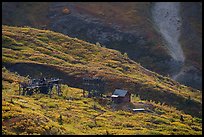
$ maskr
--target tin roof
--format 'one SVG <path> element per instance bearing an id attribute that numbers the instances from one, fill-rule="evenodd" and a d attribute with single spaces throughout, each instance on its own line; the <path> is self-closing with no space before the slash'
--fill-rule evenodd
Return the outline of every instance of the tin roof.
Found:
<path id="1" fill-rule="evenodd" d="M 134 111 L 144 111 L 146 109 L 142 108 L 139 108 L 135 109 L 131 109 Z"/>
<path id="2" fill-rule="evenodd" d="M 118 95 L 111 95 L 111 97 L 118 97 Z"/>
<path id="3" fill-rule="evenodd" d="M 113 94 L 112 96 L 115 95 L 114 97 L 118 96 L 123 97 L 127 94 L 127 90 L 116 89 Z"/>

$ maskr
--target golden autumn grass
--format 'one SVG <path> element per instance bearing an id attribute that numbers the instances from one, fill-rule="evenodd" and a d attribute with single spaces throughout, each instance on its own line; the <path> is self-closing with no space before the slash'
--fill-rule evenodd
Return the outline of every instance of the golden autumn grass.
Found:
<path id="1" fill-rule="evenodd" d="M 2 83 L 3 87 L 3 104 L 2 108 L 3 118 L 3 133 L 8 134 L 73 134 L 201 134 L 202 126 L 201 128 L 202 120 L 183 113 L 185 112 L 194 115 L 196 109 L 196 113 L 201 113 L 202 100 L 200 91 L 182 85 L 168 78 L 149 71 L 144 68 L 124 55 L 117 51 L 108 49 L 99 44 L 92 44 L 54 32 L 47 30 L 40 30 L 27 27 L 20 28 L 16 27 L 3 26 L 2 33 L 2 40 L 3 66 L 7 67 L 2 69 L 3 75 Z M 122 83 L 124 87 L 134 95 L 140 96 L 140 98 L 133 97 L 132 100 L 147 102 L 155 106 L 154 112 L 159 115 L 144 113 L 133 114 L 125 111 L 112 111 L 110 102 L 104 105 L 99 103 L 97 99 L 86 98 L 82 97 L 81 89 L 76 88 L 78 85 L 71 86 L 63 85 L 63 97 L 55 97 L 51 99 L 47 95 L 19 96 L 17 95 L 18 85 L 13 81 L 22 81 L 25 77 L 19 76 L 7 70 L 10 66 L 14 66 L 19 63 L 24 63 L 41 65 L 45 65 L 49 68 L 55 68 L 57 71 L 50 74 L 52 75 L 59 76 L 58 70 L 66 74 L 81 78 L 85 76 L 102 76 L 108 81 L 112 82 L 107 90 L 109 95 L 118 83 Z M 190 95 L 191 101 L 197 104 L 191 108 L 186 103 L 186 108 L 182 106 L 188 99 Z M 36 68 L 31 70 L 30 74 L 38 74 L 41 72 Z M 186 121 L 182 124 L 179 120 L 181 114 L 185 116 Z M 29 123 L 28 115 L 31 115 L 31 127 L 23 124 Z M 59 125 L 58 119 L 62 114 L 63 125 Z M 17 123 L 10 126 L 9 123 L 12 123 L 12 120 L 17 121 Z M 95 101 L 98 109 L 94 110 L 93 107 Z M 136 91 L 133 87 L 137 84 Z M 43 127 L 36 128 L 39 124 Z M 182 100 L 176 100 L 177 97 Z M 185 110 L 184 112 L 178 110 Z M 40 122 L 37 118 L 41 119 Z M 27 68 L 21 68 L 26 70 Z M 194 122 L 192 123 L 192 118 Z M 156 130 L 151 130 L 156 128 Z"/>
<path id="2" fill-rule="evenodd" d="M 86 134 L 113 134 L 117 135 L 124 134 L 145 134 L 161 134 L 168 135 L 172 134 L 179 135 L 191 135 L 202 134 L 202 119 L 192 117 L 181 112 L 170 106 L 152 101 L 142 100 L 135 96 L 132 96 L 132 103 L 142 102 L 151 106 L 152 113 L 135 113 L 121 109 L 115 110 L 111 107 L 112 103 L 108 99 L 106 104 L 102 103 L 97 98 L 86 98 L 82 96 L 82 90 L 80 89 L 69 87 L 66 85 L 62 85 L 63 96 L 59 98 L 56 94 L 51 98 L 47 95 L 39 94 L 35 94 L 31 96 L 18 96 L 18 85 L 14 81 L 18 80 L 19 76 L 5 69 L 4 69 L 3 73 L 8 79 L 2 81 L 3 87 L 2 93 L 3 97 L 2 108 L 2 124 L 3 134 L 78 134 L 82 135 Z M 180 122 L 180 115 L 184 115 L 184 122 Z M 60 114 L 62 117 L 62 125 L 59 120 Z"/>

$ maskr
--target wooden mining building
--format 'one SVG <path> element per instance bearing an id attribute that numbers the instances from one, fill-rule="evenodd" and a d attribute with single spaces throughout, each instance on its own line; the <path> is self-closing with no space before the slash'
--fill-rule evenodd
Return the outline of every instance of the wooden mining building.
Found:
<path id="1" fill-rule="evenodd" d="M 58 79 L 54 78 L 49 79 L 43 78 L 39 79 L 32 79 L 28 82 L 19 83 L 19 95 L 32 95 L 33 93 L 37 93 L 50 94 L 50 98 L 52 94 L 52 90 L 55 85 L 56 89 L 57 93 L 60 97 L 62 94 L 60 86 L 60 82 L 61 80 L 57 78 Z"/>
<path id="2" fill-rule="evenodd" d="M 130 97 L 131 99 L 131 94 L 126 90 L 118 89 L 117 88 L 111 96 L 113 102 L 117 103 L 121 103 L 125 102 L 126 103 L 131 101 Z"/>

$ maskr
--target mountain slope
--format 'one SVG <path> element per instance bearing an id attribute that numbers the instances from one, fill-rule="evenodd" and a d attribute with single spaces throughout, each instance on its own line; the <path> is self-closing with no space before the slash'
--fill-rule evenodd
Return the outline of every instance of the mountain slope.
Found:
<path id="1" fill-rule="evenodd" d="M 26 27 L 20 27 L 2 26 L 2 83 L 3 87 L 2 96 L 3 101 L 2 106 L 2 124 L 3 134 L 202 134 L 202 93 L 198 90 L 193 89 L 182 85 L 166 77 L 159 75 L 144 68 L 137 63 L 129 59 L 127 55 L 114 50 L 108 49 L 99 44 L 93 44 L 58 33 L 47 30 L 42 30 Z M 95 98 L 87 98 L 82 96 L 82 77 L 101 76 L 106 82 L 106 95 L 110 95 L 115 88 L 121 88 L 126 89 L 132 93 L 131 103 L 114 106 L 109 99 L 102 100 Z M 48 77 L 58 77 L 62 79 L 64 84 L 62 86 L 63 96 L 59 97 L 55 95 L 51 98 L 46 95 L 36 94 L 29 96 L 18 96 L 18 81 L 25 81 L 27 74 L 33 78 L 37 78 L 42 75 Z M 134 114 L 129 109 L 141 106 L 149 108 L 152 113 L 142 113 Z M 185 122 L 180 122 L 180 115 L 184 116 Z M 62 119 L 59 118 L 61 114 Z"/>
<path id="2" fill-rule="evenodd" d="M 173 78 L 176 73 L 176 80 L 188 86 L 202 90 L 202 53 L 200 49 L 202 49 L 202 15 L 202 3 L 198 2 L 187 3 L 185 2 L 181 2 L 179 8 L 181 19 L 181 24 L 180 28 L 181 30 L 180 43 L 186 59 L 182 67 L 179 62 L 175 61 L 169 54 L 167 46 L 163 37 L 161 37 L 160 32 L 155 28 L 151 10 L 155 3 L 145 2 L 130 2 L 126 3 L 122 2 L 103 2 L 99 3 L 89 2 L 85 3 L 81 2 L 45 2 L 41 3 L 35 2 L 16 2 L 8 3 L 4 2 L 2 6 L 2 22 L 7 25 L 22 26 L 28 26 L 42 29 L 44 28 L 65 34 L 72 37 L 76 37 L 82 40 L 94 43 L 99 42 L 109 48 L 118 50 L 123 53 L 127 53 L 129 57 L 135 61 L 140 63 L 147 68 L 153 71 L 166 76 L 169 75 Z"/>
<path id="3" fill-rule="evenodd" d="M 80 40 L 47 30 L 41 30 L 30 28 L 23 28 L 3 26 L 2 46 L 3 52 L 2 61 L 4 66 L 12 71 L 16 71 L 21 75 L 25 76 L 29 75 L 32 77 L 39 77 L 41 73 L 46 76 L 53 76 L 62 78 L 65 83 L 71 86 L 81 88 L 82 86 L 82 78 L 89 76 L 99 76 L 104 78 L 107 82 L 106 90 L 108 94 L 116 88 L 123 88 L 127 89 L 132 93 L 138 94 L 143 99 L 153 100 L 166 103 L 174 106 L 186 112 L 197 116 L 201 116 L 201 112 L 202 100 L 200 91 L 182 85 L 168 78 L 147 70 L 135 62 L 129 59 L 126 55 L 122 55 L 120 52 L 102 47 L 98 44 L 94 45 Z M 185 107 L 187 99 L 191 98 L 191 104 L 187 107 Z"/>

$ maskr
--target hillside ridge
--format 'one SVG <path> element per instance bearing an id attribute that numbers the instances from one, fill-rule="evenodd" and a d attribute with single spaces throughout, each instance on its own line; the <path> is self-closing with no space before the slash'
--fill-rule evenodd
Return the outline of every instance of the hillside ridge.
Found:
<path id="1" fill-rule="evenodd" d="M 99 44 L 92 44 L 79 40 L 75 38 L 71 38 L 62 34 L 53 32 L 48 30 L 41 30 L 30 28 L 23 28 L 3 26 L 2 32 L 3 34 L 2 38 L 3 46 L 3 65 L 15 72 L 16 71 L 21 75 L 25 76 L 29 75 L 32 77 L 38 77 L 40 73 L 50 76 L 58 76 L 59 71 L 59 76 L 64 78 L 67 84 L 75 87 L 82 88 L 82 78 L 85 77 L 102 76 L 107 82 L 107 91 L 109 92 L 117 88 L 127 88 L 130 92 L 138 94 L 142 98 L 167 103 L 185 111 L 197 115 L 201 115 L 201 111 L 198 113 L 194 113 L 195 110 L 200 110 L 202 103 L 201 92 L 192 88 L 181 85 L 177 82 L 153 72 L 149 71 L 119 52 L 114 50 L 108 49 Z M 190 95 L 192 101 L 195 106 L 189 107 L 184 107 L 186 101 L 188 99 Z M 52 68 L 55 70 L 50 73 L 46 71 Z M 43 70 L 44 65 L 47 69 Z M 34 67 L 29 67 L 33 65 Z M 35 70 L 31 69 L 35 68 Z M 67 81 L 66 75 L 68 79 Z"/>

